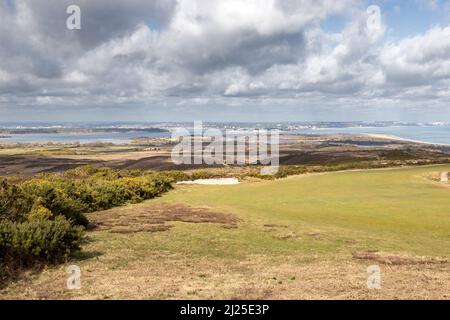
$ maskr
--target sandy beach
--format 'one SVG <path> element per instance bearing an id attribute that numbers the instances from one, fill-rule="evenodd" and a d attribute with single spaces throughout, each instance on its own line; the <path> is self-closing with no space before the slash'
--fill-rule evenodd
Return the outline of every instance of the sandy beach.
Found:
<path id="1" fill-rule="evenodd" d="M 382 139 L 391 140 L 406 142 L 409 142 L 423 144 L 441 146 L 450 146 L 450 144 L 439 143 L 435 143 L 418 140 L 402 138 L 397 136 L 382 134 L 368 134 L 366 135 L 372 138 L 378 139 Z"/>

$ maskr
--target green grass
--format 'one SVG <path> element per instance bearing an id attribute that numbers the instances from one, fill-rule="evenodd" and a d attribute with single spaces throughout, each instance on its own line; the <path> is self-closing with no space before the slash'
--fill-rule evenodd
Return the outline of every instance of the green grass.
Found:
<path id="1" fill-rule="evenodd" d="M 80 266 L 83 274 L 82 291 L 65 290 L 66 280 L 65 266 L 50 268 L 32 277 L 11 285 L 0 292 L 0 297 L 16 298 L 73 298 L 120 299 L 124 298 L 235 299 L 312 299 L 334 298 L 391 299 L 432 298 L 449 299 L 448 264 L 406 265 L 383 265 L 383 290 L 367 290 L 366 268 L 377 261 L 353 260 L 352 253 L 372 249 L 388 255 L 442 257 L 450 258 L 450 188 L 428 179 L 427 175 L 445 170 L 450 171 L 450 165 L 384 170 L 341 172 L 296 176 L 274 181 L 249 181 L 234 186 L 180 186 L 159 198 L 121 208 L 120 214 L 138 219 L 140 215 L 163 203 L 188 205 L 194 207 L 206 207 L 213 211 L 235 214 L 241 221 L 236 229 L 227 229 L 217 224 L 202 223 L 166 222 L 174 227 L 164 232 L 111 233 L 107 230 L 88 232 L 88 240 L 83 249 L 70 263 Z M 269 229 L 268 224 L 277 226 Z"/>
<path id="2" fill-rule="evenodd" d="M 238 230 L 227 230 L 216 226 L 180 224 L 169 233 L 156 236 L 160 239 L 152 245 L 175 251 L 183 248 L 192 253 L 228 256 L 248 253 L 280 253 L 285 254 L 293 251 L 308 254 L 347 254 L 354 249 L 372 249 L 416 255 L 439 256 L 450 256 L 450 189 L 424 178 L 424 173 L 450 170 L 449 165 L 417 168 L 364 171 L 340 172 L 315 175 L 295 176 L 275 181 L 246 182 L 235 186 L 193 186 L 179 188 L 155 201 L 160 202 L 181 203 L 193 206 L 207 206 L 213 209 L 235 214 L 243 220 Z M 292 231 L 297 236 L 283 241 L 277 238 L 277 233 L 281 236 Z M 263 226 L 267 223 L 288 226 L 270 231 Z M 308 234 L 317 233 L 316 238 Z M 349 246 L 349 241 L 355 244 Z"/>

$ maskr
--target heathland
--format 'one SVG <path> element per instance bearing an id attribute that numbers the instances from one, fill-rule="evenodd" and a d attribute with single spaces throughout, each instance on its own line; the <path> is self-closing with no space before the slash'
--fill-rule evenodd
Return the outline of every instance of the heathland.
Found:
<path id="1" fill-rule="evenodd" d="M 341 141 L 340 145 L 328 141 L 332 146 L 321 143 L 308 153 L 292 144 L 284 148 L 285 162 L 277 179 L 258 176 L 251 168 L 220 168 L 174 172 L 123 171 L 119 177 L 111 170 L 105 179 L 118 184 L 136 179 L 139 187 L 132 189 L 140 192 L 142 179 L 168 178 L 172 181 L 208 176 L 235 175 L 241 179 L 241 184 L 221 186 L 175 185 L 173 190 L 163 190 L 150 196 L 129 199 L 117 204 L 85 211 L 89 224 L 81 244 L 81 251 L 75 251 L 60 264 L 43 264 L 26 270 L 3 286 L 0 293 L 1 298 L 93 298 L 97 299 L 126 298 L 228 298 L 294 299 L 309 298 L 391 298 L 448 299 L 450 290 L 450 187 L 439 182 L 439 172 L 450 171 L 449 164 L 434 165 L 436 161 L 449 162 L 445 150 L 391 142 L 388 147 L 371 144 L 369 148 L 359 142 Z M 65 269 L 70 264 L 77 264 L 82 270 L 82 289 L 67 290 Z M 368 290 L 367 285 L 367 266 L 380 265 L 382 284 L 380 290 Z M 14 184 L 26 184 L 32 177 L 9 177 Z M 66 178 L 70 175 L 64 172 L 51 174 Z M 369 169 L 393 165 L 398 168 Z"/>

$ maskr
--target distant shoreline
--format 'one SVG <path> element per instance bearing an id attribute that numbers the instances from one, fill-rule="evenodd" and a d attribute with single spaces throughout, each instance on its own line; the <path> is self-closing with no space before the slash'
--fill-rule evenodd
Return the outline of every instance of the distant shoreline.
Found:
<path id="1" fill-rule="evenodd" d="M 399 141 L 406 142 L 411 142 L 421 144 L 433 145 L 438 146 L 450 146 L 450 144 L 440 143 L 436 143 L 419 140 L 410 139 L 399 137 L 394 135 L 380 134 L 375 134 L 369 133 L 371 134 L 364 134 L 368 136 L 368 137 L 382 139 Z"/>
<path id="2" fill-rule="evenodd" d="M 99 143 L 123 145 L 133 145 L 141 139 L 155 139 L 168 137 L 169 131 L 162 129 L 161 130 L 152 128 L 143 130 L 125 129 L 118 130 L 110 128 L 106 130 L 98 128 L 96 129 L 91 129 L 75 131 L 70 131 L 73 129 L 66 129 L 67 132 L 41 133 L 22 133 L 16 135 L 22 139 L 17 141 L 12 135 L 1 135 L 0 129 L 0 144 L 5 145 L 17 144 L 20 145 L 48 145 L 94 144 Z M 450 147 L 450 143 L 444 143 L 430 142 L 422 140 L 404 138 L 399 136 L 380 133 L 354 132 L 335 132 L 333 133 L 321 133 L 316 135 L 333 137 L 331 136 L 342 135 L 352 137 L 364 137 L 375 139 L 414 143 L 424 145 L 435 146 Z M 309 133 L 293 133 L 286 131 L 280 135 L 291 136 L 304 135 L 309 136 Z M 37 139 L 35 135 L 43 135 Z M 29 134 L 30 140 L 25 139 Z M 61 139 L 54 139 L 54 137 L 61 137 Z M 145 133 L 151 134 L 145 137 Z M 46 135 L 48 140 L 44 139 Z M 157 136 L 161 133 L 161 137 Z"/>

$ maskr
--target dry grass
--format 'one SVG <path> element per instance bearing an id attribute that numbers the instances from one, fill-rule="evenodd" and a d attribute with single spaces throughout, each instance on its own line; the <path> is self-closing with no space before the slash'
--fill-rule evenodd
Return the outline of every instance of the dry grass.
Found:
<path id="1" fill-rule="evenodd" d="M 163 156 L 170 157 L 170 151 L 165 150 L 157 151 L 128 151 L 121 152 L 123 151 L 118 151 L 101 153 L 97 152 L 92 154 L 70 154 L 56 155 L 52 155 L 53 158 L 60 158 L 78 160 L 108 161 L 118 161 L 135 160 L 139 160 L 144 158 L 155 157 L 159 157 Z"/>
<path id="2" fill-rule="evenodd" d="M 356 252 L 352 254 L 354 259 L 365 260 L 376 262 L 383 264 L 392 265 L 412 265 L 435 264 L 446 264 L 448 263 L 447 259 L 424 257 L 413 257 L 394 255 L 389 254 L 385 253 L 370 251 L 365 252 Z"/>
<path id="3" fill-rule="evenodd" d="M 352 261 L 351 257 L 341 260 L 303 259 L 298 257 L 284 256 L 275 258 L 261 255 L 253 255 L 235 263 L 224 260 L 205 257 L 194 260 L 181 255 L 173 255 L 162 252 L 149 252 L 139 260 L 122 267 L 113 268 L 99 261 L 90 263 L 82 268 L 82 289 L 74 291 L 65 290 L 66 275 L 63 268 L 47 271 L 35 279 L 32 277 L 12 285 L 4 293 L 4 298 L 33 299 L 147 299 L 336 299 L 450 299 L 450 271 L 447 265 L 382 265 L 382 286 L 380 290 L 368 290 L 366 284 L 368 263 L 360 261 Z"/>
<path id="4" fill-rule="evenodd" d="M 204 219 L 197 220 L 194 215 L 189 218 L 190 223 L 174 222 L 171 231 L 160 233 L 150 233 L 144 228 L 125 235 L 113 231 L 117 221 L 129 229 L 136 222 L 129 219 L 133 215 L 139 219 L 146 205 L 137 205 L 131 210 L 117 209 L 94 214 L 103 215 L 105 224 L 89 233 L 90 242 L 85 246 L 83 255 L 77 260 L 67 262 L 64 266 L 49 268 L 39 273 L 29 273 L 0 292 L 0 298 L 7 299 L 450 299 L 450 266 L 446 260 L 433 257 L 419 257 L 383 252 L 375 250 L 346 254 L 337 253 L 333 256 L 311 255 L 300 252 L 288 255 L 260 254 L 247 254 L 240 258 L 197 255 L 179 248 L 179 253 L 161 248 L 147 247 L 150 241 L 156 242 L 179 235 L 173 235 L 178 229 L 191 226 L 191 233 L 199 231 L 193 227 L 198 224 L 198 228 L 205 228 Z M 82 272 L 82 290 L 67 290 L 65 268 L 70 264 L 80 265 Z M 287 225 L 266 224 L 260 227 L 278 241 L 296 241 L 285 235 L 292 232 Z M 382 285 L 380 290 L 367 290 L 367 266 L 380 265 L 382 273 Z M 314 232 L 300 235 L 320 241 L 322 234 Z M 182 208 L 187 217 L 191 209 L 183 206 L 174 205 L 171 209 Z M 127 211 L 130 217 L 123 213 L 113 214 L 118 211 Z M 159 211 L 155 209 L 155 218 L 157 222 Z M 159 209 L 166 206 L 154 206 Z M 127 220 L 131 225 L 125 226 Z M 210 245 L 205 241 L 204 246 Z"/>
<path id="5" fill-rule="evenodd" d="M 449 210 L 450 206 L 448 190 L 424 179 L 421 175 L 431 171 L 450 170 L 447 166 L 440 168 L 423 168 L 341 173 L 290 178 L 276 181 L 247 182 L 234 186 L 181 186 L 157 199 L 144 203 L 91 214 L 90 218 L 99 226 L 88 233 L 89 242 L 83 247 L 83 253 L 63 266 L 48 268 L 39 273 L 29 274 L 0 291 L 0 298 L 9 299 L 230 299 L 450 299 Z M 82 269 L 82 290 L 67 290 L 65 268 L 70 264 L 76 264 Z M 381 290 L 367 290 L 367 267 L 379 264 L 382 273 Z"/>
<path id="6" fill-rule="evenodd" d="M 153 206 L 143 205 L 136 205 L 131 212 L 128 208 L 119 208 L 93 213 L 88 216 L 93 228 L 101 230 L 107 230 L 114 233 L 156 232 L 169 230 L 172 226 L 165 223 L 174 221 L 196 223 L 211 223 L 220 224 L 224 227 L 229 228 L 236 228 L 239 219 L 230 214 L 215 212 L 205 208 L 194 208 L 178 204 L 162 204 Z"/>

